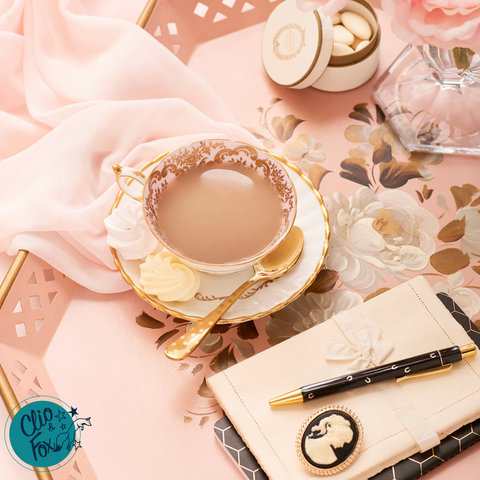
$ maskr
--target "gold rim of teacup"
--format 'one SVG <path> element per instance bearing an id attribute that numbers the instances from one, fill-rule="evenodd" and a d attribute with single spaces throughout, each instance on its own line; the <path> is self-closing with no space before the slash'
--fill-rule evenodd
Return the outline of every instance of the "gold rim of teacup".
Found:
<path id="1" fill-rule="evenodd" d="M 198 265 L 199 267 L 218 268 L 218 271 L 214 272 L 209 270 L 205 272 L 219 275 L 233 273 L 230 267 L 248 266 L 255 262 L 269 253 L 282 242 L 293 227 L 297 212 L 297 193 L 293 182 L 290 177 L 285 167 L 274 157 L 272 153 L 264 149 L 246 142 L 222 138 L 209 138 L 189 143 L 160 155 L 153 161 L 158 163 L 152 171 L 148 174 L 142 189 L 140 200 L 134 199 L 142 203 L 143 214 L 147 225 L 151 232 L 160 243 L 171 253 L 188 264 L 193 265 Z M 238 262 L 215 264 L 202 262 L 183 255 L 174 248 L 163 241 L 153 229 L 149 218 L 145 209 L 145 192 L 151 176 L 158 168 L 162 162 L 167 161 L 170 155 L 183 149 L 199 143 L 210 141 L 223 141 L 234 142 L 240 145 L 245 145 L 253 148 L 266 154 L 275 165 L 278 165 L 286 177 L 292 190 L 294 203 L 293 210 L 289 224 L 285 231 L 270 243 L 265 249 L 253 256 Z M 119 178 L 117 175 L 117 182 L 121 188 L 119 183 Z M 223 267 L 226 271 L 222 272 Z"/>
<path id="2" fill-rule="evenodd" d="M 229 319 L 223 319 L 218 322 L 220 324 L 230 324 L 241 323 L 245 321 L 258 319 L 274 313 L 295 300 L 311 285 L 324 265 L 327 252 L 329 248 L 330 229 L 328 212 L 324 203 L 322 197 L 309 178 L 296 166 L 290 163 L 280 155 L 268 152 L 272 156 L 278 161 L 285 165 L 299 175 L 304 182 L 309 186 L 319 202 L 325 222 L 325 240 L 322 254 L 313 273 L 307 280 L 303 286 L 287 299 L 271 308 L 257 313 L 253 315 L 241 316 Z M 128 285 L 130 285 L 137 295 L 145 300 L 154 307 L 172 316 L 195 322 L 201 320 L 204 316 L 196 316 L 183 313 L 168 307 L 164 304 L 148 295 L 135 284 L 125 271 L 117 253 L 115 248 L 110 247 L 114 262 L 117 268 Z M 143 172 L 163 159 L 169 152 L 157 156 L 154 160 L 148 162 L 138 169 Z M 111 213 L 117 208 L 124 194 L 123 190 L 120 190 L 111 209 Z M 126 182 L 128 186 L 133 180 L 130 179 Z M 255 147 L 266 152 L 267 150 L 257 147 Z"/>

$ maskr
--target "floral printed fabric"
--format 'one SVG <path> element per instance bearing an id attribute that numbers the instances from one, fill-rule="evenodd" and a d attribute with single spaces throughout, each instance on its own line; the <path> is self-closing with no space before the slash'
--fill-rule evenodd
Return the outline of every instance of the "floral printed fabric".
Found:
<path id="1" fill-rule="evenodd" d="M 435 169 L 447 168 L 441 165 L 445 160 L 441 154 L 410 152 L 404 148 L 378 106 L 366 103 L 354 105 L 349 118 L 355 121 L 344 128 L 344 138 L 351 146 L 347 157 L 337 165 L 325 152 L 318 150 L 322 145 L 303 129 L 305 122 L 292 114 L 275 118 L 275 124 L 290 125 L 289 134 L 282 137 L 268 137 L 269 132 L 275 132 L 274 127 L 269 128 L 267 115 L 262 111 L 264 142 L 276 140 L 275 144 L 290 161 L 300 167 L 318 187 L 324 196 L 332 232 L 325 267 L 307 293 L 280 311 L 273 313 L 266 328 L 270 344 L 274 345 L 345 310 L 419 274 L 427 275 L 435 291 L 448 293 L 467 314 L 474 319 L 480 310 L 480 191 L 477 185 L 470 183 L 452 184 L 446 188 L 435 179 Z M 410 132 L 411 135 L 423 135 L 424 142 L 434 142 L 440 133 L 435 126 L 427 125 L 421 133 Z M 281 101 L 277 97 L 266 111 L 270 110 Z M 260 133 L 254 129 L 250 129 L 255 135 Z M 358 186 L 352 190 L 348 184 Z"/>
<path id="2" fill-rule="evenodd" d="M 80 284 L 97 292 L 110 293 L 129 289 L 116 268 L 106 240 L 107 233 L 103 221 L 109 214 L 118 191 L 112 166 L 118 164 L 137 168 L 167 151 L 206 137 L 234 138 L 252 143 L 255 139 L 244 129 L 237 125 L 230 111 L 215 91 L 151 36 L 131 22 L 87 14 L 80 0 L 15 0 L 0 3 L 0 56 L 2 67 L 0 82 L 0 128 L 3 140 L 0 144 L 0 216 L 2 223 L 0 234 L 0 251 L 14 256 L 21 248 L 36 254 Z"/>
<path id="3" fill-rule="evenodd" d="M 401 281 L 407 281 L 406 271 L 418 272 L 426 268 L 430 257 L 435 251 L 435 244 L 433 238 L 439 231 L 438 222 L 433 215 L 423 208 L 407 193 L 400 191 L 387 191 L 377 194 L 368 187 L 358 189 L 356 196 L 349 199 L 337 191 L 333 199 L 325 198 L 332 225 L 332 235 L 329 254 L 327 258 L 326 267 L 339 273 L 339 279 L 347 286 L 360 293 L 369 293 L 377 289 L 380 281 L 384 282 L 386 274 Z"/>

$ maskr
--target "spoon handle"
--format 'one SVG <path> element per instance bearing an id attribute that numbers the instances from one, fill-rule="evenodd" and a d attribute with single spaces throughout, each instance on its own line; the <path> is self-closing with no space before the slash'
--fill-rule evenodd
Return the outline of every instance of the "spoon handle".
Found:
<path id="1" fill-rule="evenodd" d="M 204 318 L 198 322 L 182 336 L 172 343 L 164 350 L 167 357 L 173 360 L 182 360 L 188 357 L 205 337 L 213 328 L 220 319 L 223 314 L 238 300 L 240 296 L 244 293 L 260 280 L 268 280 L 268 276 L 257 274 L 239 287 L 228 297 L 210 313 Z"/>

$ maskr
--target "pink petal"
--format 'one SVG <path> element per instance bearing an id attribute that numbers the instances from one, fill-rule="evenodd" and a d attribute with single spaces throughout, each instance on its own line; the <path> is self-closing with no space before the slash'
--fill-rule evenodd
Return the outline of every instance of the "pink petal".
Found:
<path id="1" fill-rule="evenodd" d="M 297 0 L 297 5 L 298 9 L 305 12 L 309 12 L 315 10 L 320 7 L 324 5 L 328 0 Z"/>
<path id="2" fill-rule="evenodd" d="M 321 7 L 324 14 L 328 16 L 332 15 L 337 12 L 344 8 L 348 0 L 296 0 L 298 9 L 305 12 L 309 12 Z"/>
<path id="3" fill-rule="evenodd" d="M 334 14 L 343 9 L 346 5 L 348 0 L 330 0 L 329 2 L 322 7 L 322 11 L 325 15 L 330 16 Z"/>

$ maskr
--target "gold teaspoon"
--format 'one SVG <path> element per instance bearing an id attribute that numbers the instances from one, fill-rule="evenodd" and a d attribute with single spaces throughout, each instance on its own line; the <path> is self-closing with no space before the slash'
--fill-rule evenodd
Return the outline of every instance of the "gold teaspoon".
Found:
<path id="1" fill-rule="evenodd" d="M 303 249 L 304 241 L 303 231 L 299 227 L 293 226 L 293 228 L 278 247 L 254 265 L 255 275 L 239 287 L 214 310 L 203 319 L 198 322 L 187 332 L 165 349 L 165 353 L 167 357 L 173 360 L 182 360 L 188 357 L 205 337 L 213 328 L 223 315 L 239 298 L 244 293 L 251 288 L 254 284 L 258 282 L 277 278 L 289 271 L 296 263 Z"/>

